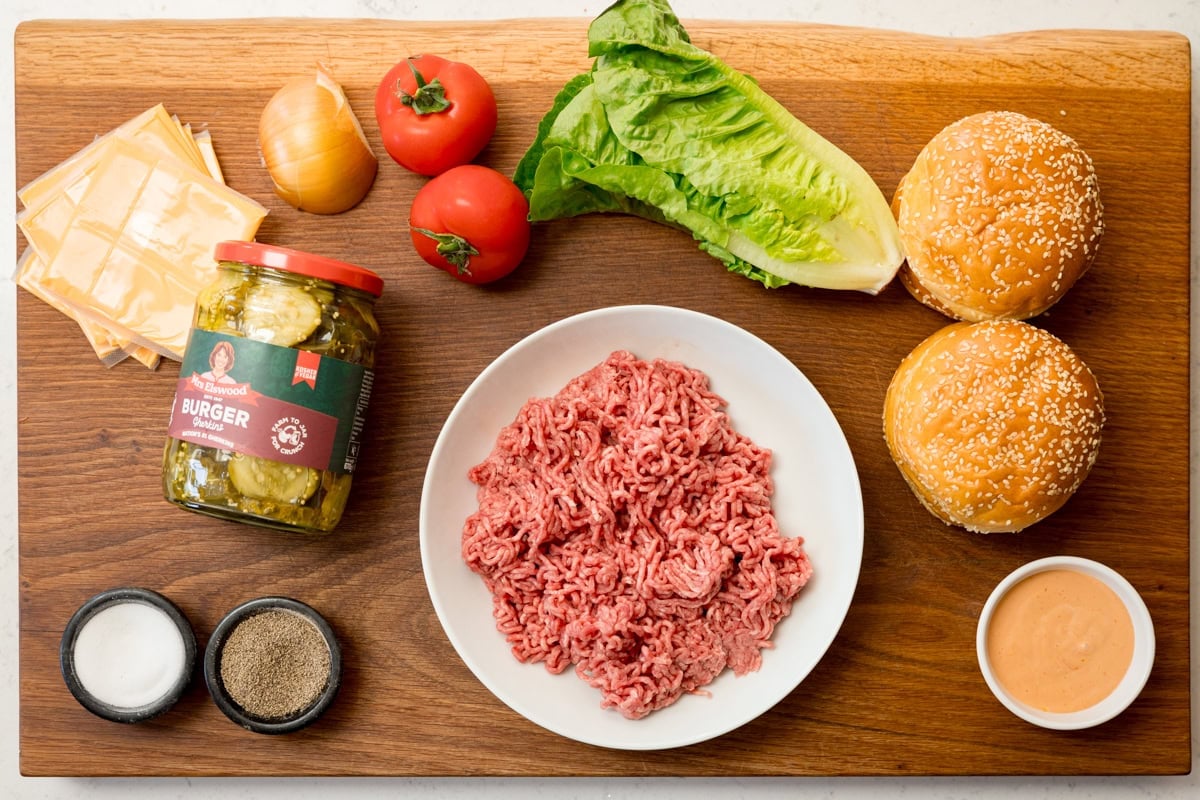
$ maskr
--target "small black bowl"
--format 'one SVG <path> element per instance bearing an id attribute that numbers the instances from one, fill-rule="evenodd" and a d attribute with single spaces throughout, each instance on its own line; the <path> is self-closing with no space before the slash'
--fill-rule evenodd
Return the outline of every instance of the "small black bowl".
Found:
<path id="1" fill-rule="evenodd" d="M 101 718 L 122 723 L 136 723 L 152 718 L 166 711 L 176 703 L 191 682 L 197 653 L 197 644 L 192 627 L 180 609 L 166 597 L 154 591 L 136 587 L 122 587 L 108 590 L 90 598 L 73 614 L 64 631 L 60 646 L 60 668 L 68 689 L 83 707 Z M 86 623 L 103 610 L 121 603 L 137 603 L 152 606 L 165 614 L 180 632 L 184 648 L 184 661 L 176 681 L 163 695 L 149 703 L 133 707 L 117 706 L 100 699 L 87 690 L 80 680 L 76 667 L 75 650 L 78 637 Z"/>
<path id="2" fill-rule="evenodd" d="M 341 681 L 341 650 L 332 628 L 320 614 L 308 605 L 290 598 L 270 596 L 248 601 L 230 611 L 219 623 L 210 638 L 205 652 L 204 665 L 205 681 L 215 704 L 231 720 L 250 731 L 265 734 L 280 734 L 294 732 L 311 724 L 324 713 L 337 695 Z M 330 666 L 325 687 L 309 705 L 292 715 L 282 718 L 264 718 L 247 711 L 232 698 L 221 679 L 220 666 L 225 645 L 229 637 L 240 624 L 254 615 L 271 611 L 282 611 L 298 614 L 314 626 L 324 640 L 329 650 Z"/>

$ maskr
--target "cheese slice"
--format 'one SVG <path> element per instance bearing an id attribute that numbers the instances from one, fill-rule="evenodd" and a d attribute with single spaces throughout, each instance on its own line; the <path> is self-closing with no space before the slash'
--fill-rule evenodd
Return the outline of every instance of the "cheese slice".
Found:
<path id="1" fill-rule="evenodd" d="M 25 289 L 62 312 L 74 318 L 103 364 L 111 366 L 129 355 L 150 368 L 156 367 L 160 358 L 157 353 L 116 334 L 94 320 L 82 318 L 66 305 L 50 297 L 37 283 L 47 258 L 52 258 L 73 217 L 75 206 L 104 150 L 103 142 L 109 138 L 123 138 L 155 152 L 193 164 L 223 182 L 211 143 L 211 137 L 206 131 L 193 135 L 189 125 L 181 125 L 177 117 L 167 114 L 163 104 L 157 104 L 102 137 L 20 189 L 18 195 L 25 207 L 17 219 L 31 246 L 23 252 L 18 262 L 14 280 Z M 206 144 L 201 146 L 197 138 L 205 138 Z"/>
<path id="2" fill-rule="evenodd" d="M 39 278 L 44 265 L 31 247 L 27 247 L 18 259 L 17 268 L 13 278 L 17 284 L 54 308 L 75 320 L 99 359 L 106 366 L 111 366 L 127 358 L 130 354 L 125 349 L 129 342 L 118 337 L 102 325 L 85 318 L 81 319 L 71 308 L 57 298 L 43 291 L 39 283 Z"/>
<path id="3" fill-rule="evenodd" d="M 105 139 L 80 191 L 69 224 L 45 261 L 37 282 L 40 290 L 78 313 L 165 357 L 182 360 L 198 292 L 216 276 L 213 248 L 220 240 L 252 240 L 267 209 L 178 159 L 162 157 L 120 137 Z M 46 229 L 38 226 L 42 214 L 33 214 L 19 222 L 31 242 L 46 234 Z M 48 202 L 42 212 L 55 207 Z"/>
<path id="4" fill-rule="evenodd" d="M 113 333 L 108 327 L 78 313 L 58 298 L 45 291 L 39 282 L 44 270 L 44 264 L 30 246 L 19 257 L 13 279 L 15 283 L 60 312 L 76 321 L 103 366 L 110 367 L 131 357 L 151 369 L 156 368 L 162 357 L 155 351 L 135 344 L 130 340 Z"/>
<path id="5" fill-rule="evenodd" d="M 168 114 L 162 104 L 158 104 L 96 139 L 89 145 L 18 190 L 18 197 L 25 209 L 22 214 L 36 213 L 44 204 L 69 191 L 71 185 L 78 187 L 80 177 L 92 169 L 101 156 L 106 142 L 114 138 L 123 139 L 157 155 L 178 159 L 182 163 L 190 164 L 200 171 L 208 171 L 199 147 L 183 129 L 177 119 Z"/>
<path id="6" fill-rule="evenodd" d="M 116 276 L 137 272 L 129 262 L 130 237 L 144 241 L 143 256 L 163 246 L 178 252 L 178 242 L 195 239 L 189 252 L 194 258 L 197 248 L 208 251 L 200 262 L 204 286 L 215 268 L 204 227 L 216 217 L 224 221 L 213 229 L 239 233 L 221 238 L 251 238 L 266 209 L 231 190 L 220 191 L 224 179 L 208 131 L 195 133 L 158 104 L 105 135 L 19 190 L 18 194 L 25 206 L 17 221 L 30 245 L 19 261 L 15 278 L 19 285 L 77 321 L 101 361 L 110 366 L 128 355 L 153 369 L 161 356 L 176 357 L 178 333 L 167 336 L 161 324 L 146 331 L 150 316 L 145 313 L 148 304 L 157 305 L 156 318 L 163 319 L 164 288 L 172 291 L 178 305 L 180 292 L 190 293 L 186 302 L 188 326 L 195 293 L 188 282 L 149 278 L 140 284 L 125 287 L 138 307 L 126 309 L 134 316 L 142 315 L 142 325 L 110 318 L 109 313 L 85 302 L 87 260 L 104 251 L 112 269 L 104 286 L 108 304 L 121 294 Z M 123 198 L 120 184 L 124 176 L 153 174 L 157 168 L 159 179 L 146 185 L 160 192 L 198 182 L 202 188 L 184 188 L 178 197 L 207 197 L 206 210 L 186 208 L 166 201 L 139 197 L 136 191 Z M 128 231 L 119 218 L 122 211 L 134 211 Z M 94 192 L 92 182 L 97 173 L 106 177 L 104 187 Z M 64 259 L 83 259 L 72 269 L 63 268 Z M 93 278 L 104 272 L 106 262 L 94 264 Z M 198 220 L 194 236 L 180 227 Z M 166 234 L 153 243 L 154 229 L 161 226 Z M 112 246 L 124 239 L 122 252 L 113 256 Z M 140 297 L 148 284 L 156 284 L 158 289 Z M 131 167 L 130 160 L 142 162 L 141 172 Z M 92 208 L 80 210 L 85 196 Z M 71 247 L 65 257 L 60 251 L 65 243 Z M 73 284 L 73 290 L 65 289 L 64 278 Z M 175 319 L 183 317 L 182 309 L 176 309 Z M 243 224 L 229 223 L 240 216 Z M 135 205 L 121 206 L 126 199 Z"/>
<path id="7" fill-rule="evenodd" d="M 216 180 L 225 183 L 223 172 L 217 158 L 211 135 L 208 131 L 200 131 L 194 135 L 194 141 L 200 151 L 208 173 Z"/>

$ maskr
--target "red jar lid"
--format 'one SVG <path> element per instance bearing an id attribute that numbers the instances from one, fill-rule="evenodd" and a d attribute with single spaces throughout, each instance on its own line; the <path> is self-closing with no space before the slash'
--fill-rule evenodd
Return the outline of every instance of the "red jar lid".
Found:
<path id="1" fill-rule="evenodd" d="M 382 278 L 373 271 L 345 262 L 296 250 L 257 242 L 235 241 L 222 241 L 215 246 L 214 254 L 216 261 L 230 261 L 282 270 L 335 283 L 364 291 L 376 297 L 381 295 L 383 288 Z"/>

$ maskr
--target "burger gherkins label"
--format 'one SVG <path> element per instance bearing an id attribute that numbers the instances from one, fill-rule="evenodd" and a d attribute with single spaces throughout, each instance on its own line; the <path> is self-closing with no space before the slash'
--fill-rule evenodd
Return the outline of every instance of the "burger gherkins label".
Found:
<path id="1" fill-rule="evenodd" d="M 352 473 L 356 465 L 374 373 L 370 369 L 316 353 L 193 328 L 181 367 L 169 427 L 169 435 L 180 440 L 292 464 L 341 473 Z"/>

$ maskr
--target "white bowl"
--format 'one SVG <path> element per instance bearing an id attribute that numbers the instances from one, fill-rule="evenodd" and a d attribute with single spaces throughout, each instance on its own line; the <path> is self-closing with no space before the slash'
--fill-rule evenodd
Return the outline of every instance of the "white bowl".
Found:
<path id="1" fill-rule="evenodd" d="M 1112 719 L 1126 709 L 1140 693 L 1151 671 L 1155 652 L 1155 635 L 1152 620 L 1141 596 L 1127 580 L 1109 567 L 1092 560 L 1070 556 L 1055 556 L 1032 561 L 1013 571 L 996 586 L 984 606 L 978 622 L 976 644 L 978 661 L 986 683 L 999 701 L 1015 715 L 1033 724 L 1049 729 L 1070 730 L 1092 727 Z M 997 605 L 1013 586 L 1034 574 L 1055 569 L 1069 569 L 1098 579 L 1114 591 L 1124 604 L 1133 625 L 1134 641 L 1131 662 L 1122 680 L 1106 698 L 1087 708 L 1072 712 L 1049 712 L 1031 706 L 1013 697 L 995 676 L 986 647 L 988 629 Z"/>
<path id="2" fill-rule="evenodd" d="M 429 459 L 420 505 L 420 541 L 423 572 L 435 611 L 451 643 L 469 669 L 502 702 L 537 725 L 586 744 L 624 750 L 657 750 L 685 746 L 719 736 L 763 714 L 796 688 L 815 667 L 837 634 L 855 593 L 862 559 L 864 532 L 862 496 L 852 452 L 830 408 L 800 369 L 766 342 L 724 320 L 682 308 L 638 305 L 597 309 L 562 319 L 526 337 L 506 351 L 473 381 L 449 415 Z M 461 532 L 466 518 L 478 508 L 477 487 L 467 478 L 469 469 L 487 457 L 501 431 L 530 397 L 547 397 L 618 349 L 628 349 L 640 358 L 664 357 L 706 372 L 714 392 L 727 400 L 729 417 L 740 432 L 773 452 L 771 473 L 777 491 L 771 501 L 781 530 L 802 534 L 815 571 L 787 617 L 776 627 L 760 670 L 740 677 L 727 669 L 701 693 L 690 694 L 642 719 L 632 720 L 601 706 L 601 696 L 571 669 L 554 676 L 540 663 L 520 663 L 496 626 L 491 592 L 463 560 Z"/>

